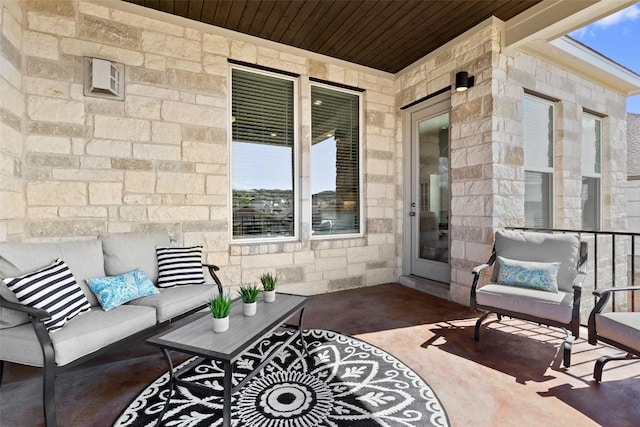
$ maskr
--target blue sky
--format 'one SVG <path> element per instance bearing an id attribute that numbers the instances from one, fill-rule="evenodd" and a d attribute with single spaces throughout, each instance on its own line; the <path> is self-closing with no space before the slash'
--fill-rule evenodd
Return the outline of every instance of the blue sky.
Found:
<path id="1" fill-rule="evenodd" d="M 569 34 L 573 38 L 597 51 L 636 73 L 640 74 L 640 3 L 636 4 Z M 627 98 L 627 111 L 640 114 L 640 94 Z"/>

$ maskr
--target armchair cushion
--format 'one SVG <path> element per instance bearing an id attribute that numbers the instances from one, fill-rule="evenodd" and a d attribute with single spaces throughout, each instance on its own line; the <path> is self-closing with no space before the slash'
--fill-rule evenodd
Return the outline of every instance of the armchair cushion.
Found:
<path id="1" fill-rule="evenodd" d="M 640 313 L 634 312 L 609 312 L 607 313 L 600 313 L 595 315 L 597 331 L 598 335 L 623 345 L 640 352 Z"/>
<path id="2" fill-rule="evenodd" d="M 577 267 L 580 255 L 580 241 L 577 235 L 569 234 L 554 234 L 531 232 L 523 232 L 508 230 L 497 230 L 495 236 L 495 249 L 496 255 L 515 260 L 549 263 L 556 262 L 560 263 L 557 280 L 559 290 L 567 292 L 573 292 L 573 283 L 577 273 Z M 494 268 L 491 282 L 497 283 L 500 267 L 498 263 Z"/>
<path id="3" fill-rule="evenodd" d="M 493 283 L 484 286 L 478 289 L 476 295 L 476 300 L 479 305 L 494 307 L 500 307 L 501 309 L 536 317 L 555 321 L 567 324 L 572 321 L 573 294 L 568 292 L 560 291 L 556 293 L 550 292 L 542 292 L 538 290 L 520 287 L 508 286 Z"/>
<path id="4" fill-rule="evenodd" d="M 529 288 L 550 292 L 558 293 L 557 277 L 560 263 L 556 262 L 552 263 L 548 263 L 532 262 L 513 260 L 500 256 L 497 257 L 499 266 L 498 283 L 504 285 Z"/>

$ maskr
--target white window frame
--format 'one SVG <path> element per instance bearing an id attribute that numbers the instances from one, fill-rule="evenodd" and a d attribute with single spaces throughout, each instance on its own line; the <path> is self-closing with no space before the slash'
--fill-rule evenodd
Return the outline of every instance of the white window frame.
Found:
<path id="1" fill-rule="evenodd" d="M 234 64 L 229 67 L 228 79 L 229 83 L 228 108 L 228 175 L 229 179 L 228 188 L 228 197 L 230 225 L 229 226 L 229 240 L 231 244 L 257 244 L 298 241 L 300 238 L 300 205 L 302 202 L 300 195 L 300 178 L 299 174 L 300 162 L 299 137 L 299 78 L 255 68 Z M 232 74 L 234 69 L 252 73 L 264 75 L 275 78 L 292 81 L 293 85 L 293 126 L 294 130 L 293 135 L 293 187 L 292 196 L 294 203 L 294 213 L 293 236 L 275 237 L 243 238 L 234 237 L 233 232 L 233 187 L 232 152 L 233 140 L 232 119 L 233 111 L 232 107 L 233 103 L 233 81 Z"/>
<path id="2" fill-rule="evenodd" d="M 350 94 L 357 95 L 359 104 L 358 107 L 359 112 L 358 129 L 358 184 L 359 192 L 358 196 L 359 208 L 359 233 L 333 234 L 327 234 L 313 235 L 312 222 L 313 209 L 312 208 L 312 202 L 311 185 L 309 185 L 309 232 L 310 240 L 330 240 L 350 238 L 360 238 L 364 237 L 366 225 L 366 220 L 364 217 L 364 195 L 363 150 L 364 143 L 363 136 L 363 127 L 364 123 L 363 114 L 363 93 L 358 91 L 346 89 L 332 85 L 315 82 L 311 82 L 309 86 L 314 86 L 346 93 Z M 309 144 L 309 181 L 311 184 L 311 149 L 312 139 L 310 131 Z M 312 121 L 310 112 L 309 120 Z M 310 97 L 310 102 L 314 101 Z M 311 87 L 308 92 L 311 93 Z"/>
<path id="3" fill-rule="evenodd" d="M 600 122 L 600 173 L 592 172 L 587 172 L 581 169 L 581 176 L 584 178 L 594 178 L 598 179 L 598 208 L 596 212 L 597 217 L 596 226 L 597 227 L 595 231 L 601 230 L 602 224 L 602 160 L 603 138 L 603 117 L 593 113 L 587 111 L 583 111 L 584 116 L 598 121 Z M 581 144 L 585 143 L 581 139 Z M 584 133 L 584 126 L 583 131 Z"/>
<path id="4" fill-rule="evenodd" d="M 552 106 L 553 110 L 552 121 L 553 131 L 551 132 L 552 136 L 551 162 L 551 166 L 547 167 L 532 166 L 528 166 L 526 157 L 525 155 L 523 161 L 524 171 L 527 172 L 545 173 L 550 176 L 549 189 L 550 196 L 549 203 L 549 229 L 554 228 L 555 222 L 555 167 L 556 163 L 555 159 L 556 145 L 557 119 L 557 113 L 556 102 L 546 98 L 527 93 L 525 93 L 523 98 Z"/>

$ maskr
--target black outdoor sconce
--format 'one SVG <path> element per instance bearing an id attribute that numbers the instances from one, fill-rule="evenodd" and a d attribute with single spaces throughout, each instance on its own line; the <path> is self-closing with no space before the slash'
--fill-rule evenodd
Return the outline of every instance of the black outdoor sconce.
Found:
<path id="1" fill-rule="evenodd" d="M 470 88 L 474 86 L 474 76 L 469 76 L 467 71 L 461 71 L 456 73 L 455 81 L 455 85 L 456 91 L 461 92 L 465 91 Z"/>

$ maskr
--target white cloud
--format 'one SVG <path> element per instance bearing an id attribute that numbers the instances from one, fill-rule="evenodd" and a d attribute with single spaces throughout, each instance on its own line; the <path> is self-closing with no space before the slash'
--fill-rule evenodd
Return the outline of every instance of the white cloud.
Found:
<path id="1" fill-rule="evenodd" d="M 633 21 L 640 18 L 640 6 L 636 4 L 606 17 L 600 20 L 593 23 L 593 25 L 601 27 L 609 27 L 621 23 L 625 21 Z"/>

